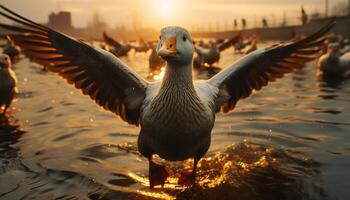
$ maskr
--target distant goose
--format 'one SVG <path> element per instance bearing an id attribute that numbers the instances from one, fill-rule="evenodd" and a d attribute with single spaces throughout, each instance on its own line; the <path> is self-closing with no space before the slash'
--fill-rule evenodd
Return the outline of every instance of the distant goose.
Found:
<path id="1" fill-rule="evenodd" d="M 342 49 L 340 50 L 343 54 L 349 52 L 350 52 L 350 43 L 349 39 L 344 39 L 342 43 L 343 45 Z"/>
<path id="2" fill-rule="evenodd" d="M 350 53 L 346 53 L 342 55 L 340 51 L 340 47 L 338 43 L 330 43 L 327 48 L 327 52 L 319 58 L 317 66 L 318 66 L 318 76 L 321 77 L 334 78 L 343 77 L 347 76 L 350 71 Z"/>
<path id="3" fill-rule="evenodd" d="M 17 92 L 17 86 L 16 88 L 17 80 L 16 76 L 12 68 L 11 61 L 8 55 L 4 54 L 0 54 L 0 107 L 1 115 L 5 115 L 6 112 L 12 101 L 14 96 Z"/>
<path id="4" fill-rule="evenodd" d="M 210 77 L 216 74 L 222 70 L 220 67 L 212 66 L 207 65 L 207 64 L 202 62 L 200 58 L 198 56 L 193 59 L 193 69 L 195 70 L 197 77 L 203 75 L 207 76 L 205 77 Z"/>
<path id="5" fill-rule="evenodd" d="M 143 44 L 139 46 L 133 46 L 132 44 L 132 47 L 135 51 L 135 53 L 147 53 L 149 49 L 150 50 L 151 49 L 147 44 Z"/>
<path id="6" fill-rule="evenodd" d="M 341 49 L 341 53 L 345 54 L 346 53 L 350 52 L 350 45 L 348 45 L 350 44 L 346 45 Z"/>
<path id="7" fill-rule="evenodd" d="M 226 41 L 224 40 L 226 39 L 220 38 L 215 40 L 215 44 L 218 45 Z"/>
<path id="8" fill-rule="evenodd" d="M 130 46 L 134 49 L 135 53 L 146 53 L 152 48 L 151 44 L 149 44 L 145 42 L 142 39 L 138 46 L 132 45 Z"/>
<path id="9" fill-rule="evenodd" d="M 208 80 L 192 81 L 192 64 L 194 48 L 190 34 L 184 29 L 180 27 L 168 27 L 161 29 L 160 40 L 157 46 L 157 52 L 167 63 L 163 81 L 151 83 L 145 80 L 111 53 L 85 44 L 80 41 L 29 20 L 11 11 L 4 7 L 0 6 L 7 14 L 0 12 L 0 14 L 22 25 L 18 26 L 8 25 L 0 23 L 0 27 L 23 33 L 22 37 L 15 41 L 23 50 L 24 54 L 38 57 L 36 61 L 40 63 L 51 63 L 47 69 L 57 73 L 94 100 L 97 104 L 114 113 L 130 124 L 140 125 L 141 129 L 138 141 L 138 151 L 149 160 L 149 178 L 151 187 L 164 184 L 169 174 L 164 166 L 157 164 L 153 161 L 153 155 L 157 154 L 162 158 L 171 161 L 180 161 L 190 158 L 194 159 L 193 171 L 181 173 L 178 184 L 191 185 L 195 182 L 196 167 L 198 162 L 205 154 L 210 146 L 211 134 L 215 119 L 215 114 L 220 111 L 227 112 L 232 111 L 239 100 L 247 97 L 255 90 L 259 90 L 270 82 L 282 77 L 286 74 L 303 67 L 305 63 L 314 59 L 319 46 L 323 41 L 322 37 L 333 25 L 332 22 L 316 33 L 300 41 L 277 45 L 256 51 L 234 63 Z"/>
<path id="10" fill-rule="evenodd" d="M 14 62 L 16 57 L 18 57 L 20 54 L 20 48 L 18 46 L 14 45 L 13 41 L 8 37 L 7 38 L 7 42 L 3 48 L 3 49 L 2 53 L 8 55 L 10 58 L 12 62 Z"/>
<path id="11" fill-rule="evenodd" d="M 150 72 L 157 71 L 159 71 L 163 66 L 164 68 L 166 64 L 165 60 L 160 57 L 157 53 L 156 47 L 154 46 L 151 47 L 152 51 L 151 54 L 149 56 L 149 68 Z"/>
<path id="12" fill-rule="evenodd" d="M 244 40 L 240 39 L 239 41 L 234 44 L 234 52 L 237 53 L 244 53 L 243 51 L 247 46 L 251 45 L 252 41 L 253 41 L 252 38 L 248 38 L 250 39 L 246 39 Z"/>
<path id="13" fill-rule="evenodd" d="M 129 52 L 132 48 L 132 46 L 128 44 L 124 45 L 115 40 L 109 36 L 104 31 L 103 36 L 103 38 L 104 42 L 108 44 L 108 45 L 112 47 L 112 49 L 110 49 L 110 52 L 114 54 L 115 56 L 120 57 L 127 56 Z"/>
<path id="14" fill-rule="evenodd" d="M 205 44 L 203 40 L 198 40 L 200 41 L 194 41 L 195 46 L 201 46 L 199 47 L 209 48 L 209 46 L 206 42 Z"/>
<path id="15" fill-rule="evenodd" d="M 251 41 L 251 44 L 250 44 L 243 49 L 243 53 L 247 55 L 248 54 L 256 50 L 257 50 L 257 40 L 255 39 Z"/>
<path id="16" fill-rule="evenodd" d="M 195 47 L 195 51 L 197 52 L 198 56 L 198 62 L 199 60 L 202 66 L 207 65 L 211 66 L 215 63 L 219 61 L 220 57 L 220 52 L 221 52 L 235 44 L 236 42 L 240 40 L 241 36 L 241 33 L 239 33 L 239 34 L 235 36 L 224 42 L 223 42 L 216 44 L 215 42 L 211 42 L 208 48 L 202 47 L 204 46 L 199 46 L 199 45 Z"/>
<path id="17" fill-rule="evenodd" d="M 203 66 L 206 65 L 210 66 L 219 61 L 220 59 L 220 52 L 218 48 L 216 48 L 215 44 L 212 43 L 210 47 L 209 48 L 205 48 L 200 46 L 196 46 L 195 49 L 198 55 L 196 58 L 200 64 L 199 66 Z"/>

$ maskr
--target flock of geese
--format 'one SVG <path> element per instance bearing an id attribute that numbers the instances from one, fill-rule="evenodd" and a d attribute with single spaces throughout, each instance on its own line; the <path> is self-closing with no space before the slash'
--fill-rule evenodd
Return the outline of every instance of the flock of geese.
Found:
<path id="1" fill-rule="evenodd" d="M 350 69 L 350 53 L 344 51 L 348 44 L 341 44 L 341 41 L 332 41 L 325 35 L 333 26 L 335 22 L 330 22 L 314 34 L 304 38 L 285 43 L 276 44 L 270 47 L 258 49 L 256 37 L 243 41 L 241 33 L 226 40 L 220 40 L 206 44 L 201 41 L 194 42 L 187 30 L 180 27 L 171 26 L 163 28 L 160 32 L 160 38 L 157 43 L 151 42 L 138 47 L 118 42 L 105 33 L 103 35 L 105 45 L 103 49 L 66 35 L 30 20 L 1 5 L 0 15 L 17 24 L 13 25 L 0 22 L 0 27 L 12 32 L 6 36 L 7 42 L 0 57 L 0 105 L 4 115 L 17 91 L 16 86 L 17 82 L 16 77 L 11 65 L 20 53 L 28 57 L 32 61 L 44 66 L 47 70 L 58 74 L 103 108 L 114 113 L 127 123 L 141 127 L 138 139 L 138 151 L 149 160 L 149 181 L 150 187 L 165 184 L 169 174 L 165 166 L 155 163 L 152 158 L 156 154 L 162 158 L 171 161 L 181 161 L 189 158 L 194 159 L 192 171 L 183 171 L 178 180 L 179 185 L 191 186 L 195 181 L 197 163 L 206 153 L 210 145 L 212 129 L 214 125 L 216 113 L 222 112 L 226 113 L 232 111 L 239 100 L 248 97 L 255 90 L 259 90 L 270 82 L 274 81 L 295 70 L 303 68 L 304 64 L 319 57 L 318 66 L 319 70 L 326 75 L 346 76 Z M 139 52 L 152 51 L 149 57 L 149 67 L 153 70 L 165 67 L 163 80 L 152 82 L 148 81 L 133 71 L 131 67 L 121 61 L 118 57 L 127 55 L 132 48 Z M 221 52 L 232 46 L 245 55 L 207 80 L 193 80 L 192 72 L 193 68 L 210 67 L 219 61 Z M 324 52 L 320 58 L 319 52 Z"/>
<path id="2" fill-rule="evenodd" d="M 325 42 L 324 53 L 319 59 L 317 64 L 318 68 L 317 76 L 322 79 L 322 78 L 329 79 L 335 79 L 350 78 L 350 43 L 348 39 L 342 39 L 341 37 L 333 35 L 329 35 Z"/>

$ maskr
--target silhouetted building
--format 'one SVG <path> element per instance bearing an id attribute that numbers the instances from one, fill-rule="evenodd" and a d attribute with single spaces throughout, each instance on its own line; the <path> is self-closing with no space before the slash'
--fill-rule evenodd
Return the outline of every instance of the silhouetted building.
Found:
<path id="1" fill-rule="evenodd" d="M 53 12 L 49 15 L 49 20 L 48 25 L 49 27 L 63 31 L 67 30 L 71 30 L 73 28 L 72 26 L 71 13 L 66 11 L 61 11 L 57 14 Z"/>

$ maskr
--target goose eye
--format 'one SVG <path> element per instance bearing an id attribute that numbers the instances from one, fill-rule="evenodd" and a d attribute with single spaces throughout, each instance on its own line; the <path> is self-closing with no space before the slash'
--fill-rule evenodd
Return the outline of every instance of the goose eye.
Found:
<path id="1" fill-rule="evenodd" d="M 186 42 L 186 40 L 187 40 L 185 36 L 183 36 L 183 41 Z"/>

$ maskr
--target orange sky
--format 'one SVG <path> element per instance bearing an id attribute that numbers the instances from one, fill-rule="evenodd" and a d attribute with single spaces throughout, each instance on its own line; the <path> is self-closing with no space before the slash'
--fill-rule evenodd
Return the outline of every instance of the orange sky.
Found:
<path id="1" fill-rule="evenodd" d="M 48 14 L 53 11 L 64 10 L 73 12 L 73 26 L 80 27 L 86 26 L 93 13 L 97 11 L 103 20 L 107 22 L 110 27 L 118 25 L 124 25 L 130 28 L 135 24 L 147 27 L 151 26 L 157 28 L 167 25 L 180 25 L 186 27 L 196 27 L 212 25 L 213 26 L 223 26 L 227 24 L 231 25 L 234 18 L 240 18 L 244 17 L 250 19 L 251 21 L 259 19 L 264 16 L 271 19 L 278 18 L 282 18 L 284 11 L 288 17 L 296 17 L 299 15 L 300 5 L 303 4 L 308 13 L 317 11 L 324 12 L 324 0 L 227 0 L 25 0 L 0 0 L 4 5 L 26 16 L 39 22 L 46 22 Z M 330 0 L 332 4 L 330 5 L 331 11 L 339 2 L 346 6 L 347 0 Z"/>

